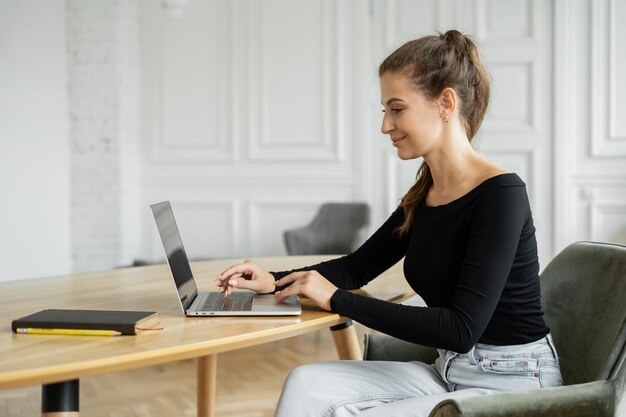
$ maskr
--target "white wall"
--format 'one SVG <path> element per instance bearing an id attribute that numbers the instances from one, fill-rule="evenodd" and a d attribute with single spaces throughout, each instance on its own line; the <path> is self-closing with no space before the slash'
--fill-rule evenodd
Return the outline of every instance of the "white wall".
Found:
<path id="1" fill-rule="evenodd" d="M 171 200 L 188 254 L 193 258 L 268 256 L 286 254 L 282 234 L 285 229 L 308 223 L 322 202 L 364 200 L 362 172 L 368 170 L 362 151 L 368 138 L 364 114 L 367 107 L 365 78 L 376 71 L 364 58 L 367 51 L 368 3 L 363 1 L 305 0 L 240 1 L 220 0 L 188 2 L 181 18 L 171 18 L 156 1 L 141 1 L 145 117 L 143 151 L 143 213 L 147 259 L 162 259 L 162 251 L 148 205 L 157 201 Z"/>
<path id="2" fill-rule="evenodd" d="M 73 270 L 77 272 L 107 269 L 114 266 L 129 265 L 137 255 L 140 236 L 138 174 L 141 168 L 139 154 L 141 115 L 140 111 L 139 48 L 139 19 L 137 2 L 132 0 L 114 1 L 101 1 L 67 0 L 67 58 L 70 126 L 72 185 L 72 240 Z"/>
<path id="3" fill-rule="evenodd" d="M 0 0 L 0 281 L 31 277 L 70 273 L 70 178 L 66 80 L 65 5 L 63 0 L 38 1 L 34 0 Z"/>
<path id="4" fill-rule="evenodd" d="M 414 178 L 416 162 L 399 162 L 379 134 L 380 110 L 376 70 L 379 60 L 396 45 L 415 36 L 457 26 L 476 38 L 494 78 L 494 97 L 478 146 L 504 168 L 518 172 L 527 181 L 538 231 L 542 266 L 567 243 L 584 239 L 626 243 L 626 127 L 624 120 L 626 87 L 620 75 L 626 67 L 624 30 L 617 24 L 626 18 L 623 2 L 607 0 L 446 0 L 355 0 L 340 2 L 328 0 L 190 0 L 179 18 L 169 17 L 157 0 L 97 1 L 4 0 L 0 2 L 0 222 L 1 279 L 7 279 L 113 267 L 136 258 L 162 259 L 148 203 L 171 199 L 191 258 L 279 255 L 284 252 L 282 230 L 306 223 L 322 201 L 366 200 L 373 206 L 373 228 L 382 221 Z M 112 204 L 106 213 L 93 214 L 100 201 Z"/>
<path id="5" fill-rule="evenodd" d="M 372 206 L 372 231 L 386 219 L 413 182 L 420 161 L 399 161 L 387 138 L 380 134 L 381 115 L 377 68 L 384 57 L 407 40 L 456 27 L 475 38 L 493 78 L 491 106 L 477 142 L 480 151 L 505 169 L 518 173 L 526 181 L 535 220 L 542 266 L 552 257 L 552 89 L 552 4 L 541 0 L 507 2 L 408 0 L 336 1 L 290 0 L 189 2 L 182 17 L 171 19 L 156 2 L 143 1 L 145 121 L 144 138 L 144 205 L 157 200 L 172 199 L 188 250 L 194 257 L 251 257 L 285 254 L 281 231 L 307 223 L 321 202 L 363 200 Z M 162 253 L 150 218 L 145 220 L 147 258 L 159 258 Z"/>
<path id="6" fill-rule="evenodd" d="M 555 99 L 554 116 L 556 128 L 553 142 L 554 152 L 555 209 L 554 213 L 555 247 L 557 251 L 574 241 L 585 240 L 626 243 L 626 117 L 626 84 L 623 79 L 626 72 L 626 31 L 622 23 L 626 18 L 626 2 L 606 0 L 557 0 L 555 4 Z"/>

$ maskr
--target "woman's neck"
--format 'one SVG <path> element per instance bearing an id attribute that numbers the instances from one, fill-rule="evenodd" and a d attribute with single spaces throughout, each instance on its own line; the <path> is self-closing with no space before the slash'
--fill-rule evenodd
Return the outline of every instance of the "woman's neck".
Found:
<path id="1" fill-rule="evenodd" d="M 506 172 L 477 153 L 469 142 L 463 131 L 454 136 L 449 135 L 441 138 L 441 146 L 428 155 L 424 155 L 424 159 L 429 166 L 434 183 L 428 191 L 426 198 L 427 205 L 435 206 L 445 204 L 456 199 L 470 191 L 489 178 Z"/>
<path id="2" fill-rule="evenodd" d="M 440 191 L 458 187 L 459 186 L 478 174 L 477 169 L 483 159 L 472 147 L 465 135 L 448 136 L 442 138 L 441 146 L 429 155 L 425 155 L 424 158 L 430 169 L 433 180 L 433 188 Z"/>

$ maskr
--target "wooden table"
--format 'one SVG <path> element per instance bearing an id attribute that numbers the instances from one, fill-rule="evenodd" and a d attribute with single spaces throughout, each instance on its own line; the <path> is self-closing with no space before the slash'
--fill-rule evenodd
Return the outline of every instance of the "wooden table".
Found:
<path id="1" fill-rule="evenodd" d="M 103 272 L 34 279 L 0 283 L 0 389 L 9 389 L 42 384 L 42 416 L 78 416 L 78 380 L 82 377 L 192 358 L 197 358 L 198 396 L 198 417 L 212 416 L 215 402 L 215 380 L 218 353 L 261 344 L 331 327 L 340 359 L 361 359 L 361 354 L 355 331 L 348 318 L 320 310 L 303 299 L 303 315 L 288 317 L 209 317 L 188 318 L 183 316 L 178 303 L 173 283 L 166 265 L 121 269 Z M 11 332 L 11 321 L 46 308 L 133 310 L 158 311 L 164 329 L 135 336 L 105 337 L 31 335 L 18 335 Z M 403 278 L 401 264 L 397 264 L 363 289 L 365 294 L 398 303 L 413 294 Z M 229 266 L 241 260 L 218 260 L 192 263 L 192 267 L 199 290 L 210 291 L 215 289 L 214 278 Z M 329 259 L 334 256 L 302 256 L 255 259 L 259 264 L 269 270 L 287 270 Z M 75 408 L 67 408 L 67 402 L 75 402 Z"/>

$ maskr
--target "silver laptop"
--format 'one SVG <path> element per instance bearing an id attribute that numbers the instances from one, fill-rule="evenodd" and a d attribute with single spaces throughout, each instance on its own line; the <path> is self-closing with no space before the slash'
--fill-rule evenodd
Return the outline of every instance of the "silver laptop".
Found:
<path id="1" fill-rule="evenodd" d="M 250 291 L 237 291 L 227 297 L 218 292 L 198 292 L 170 203 L 166 202 L 151 205 L 152 210 L 161 239 L 171 273 L 183 312 L 186 316 L 267 316 L 298 315 L 303 312 L 297 296 L 291 296 L 284 302 L 277 302 L 273 295 L 260 295 Z"/>

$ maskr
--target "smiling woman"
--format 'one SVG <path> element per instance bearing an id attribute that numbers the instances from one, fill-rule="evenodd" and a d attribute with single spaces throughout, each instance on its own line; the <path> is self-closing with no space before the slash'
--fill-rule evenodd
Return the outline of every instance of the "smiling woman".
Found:
<path id="1" fill-rule="evenodd" d="M 470 143 L 475 136 L 483 120 L 489 103 L 490 89 L 489 75 L 481 62 L 477 48 L 473 41 L 456 30 L 452 30 L 441 36 L 429 36 L 408 42 L 394 52 L 380 65 L 381 91 L 383 97 L 390 95 L 385 106 L 393 111 L 391 115 L 386 115 L 381 128 L 382 132 L 390 135 L 401 159 L 410 159 L 426 155 L 430 149 L 427 143 L 413 143 L 413 147 L 400 151 L 399 140 L 405 138 L 402 130 L 405 125 L 420 129 L 413 137 L 418 137 L 425 141 L 445 135 Z M 406 218 L 401 230 L 406 233 L 413 217 L 413 206 L 425 196 L 433 185 L 431 167 L 426 159 L 417 173 L 417 181 L 404 198 L 401 204 L 406 213 Z M 401 112 L 409 106 L 411 107 L 410 116 L 401 117 Z M 441 119 L 446 125 L 447 130 L 443 131 L 443 125 L 436 119 Z M 461 195 L 469 189 L 465 187 L 460 190 Z M 432 190 L 432 199 L 437 190 Z"/>
<path id="2" fill-rule="evenodd" d="M 427 416 L 434 405 L 443 399 L 486 394 L 498 391 L 558 386 L 561 382 L 558 357 L 540 308 L 539 268 L 535 230 L 525 185 L 516 174 L 508 173 L 477 153 L 470 144 L 482 121 L 489 101 L 489 76 L 482 65 L 474 41 L 455 30 L 410 41 L 391 54 L 379 67 L 380 85 L 384 116 L 380 130 L 388 135 L 401 160 L 424 157 L 416 182 L 391 216 L 358 250 L 341 258 L 290 271 L 266 272 L 251 260 L 231 267 L 217 277 L 218 285 L 227 293 L 234 287 L 274 293 L 279 301 L 296 294 L 308 298 L 321 308 L 349 317 L 368 327 L 407 341 L 438 348 L 440 355 L 433 365 L 416 362 L 334 362 L 297 367 L 285 381 L 276 416 Z M 404 274 L 410 286 L 427 302 L 427 307 L 397 305 L 349 292 L 365 285 L 404 257 Z M 244 280 L 241 274 L 252 274 L 253 280 Z M 494 364 L 515 364 L 504 369 Z"/>

